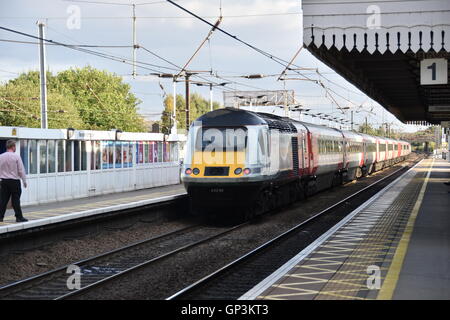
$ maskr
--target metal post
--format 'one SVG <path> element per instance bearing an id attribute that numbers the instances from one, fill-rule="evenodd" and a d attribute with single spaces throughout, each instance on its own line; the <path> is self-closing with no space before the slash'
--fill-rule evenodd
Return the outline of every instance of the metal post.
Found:
<path id="1" fill-rule="evenodd" d="M 351 129 L 353 132 L 354 126 L 354 112 L 352 109 L 351 114 Z"/>
<path id="2" fill-rule="evenodd" d="M 286 81 L 284 81 L 284 106 L 285 116 L 288 117 L 289 117 L 289 112 L 288 103 L 286 87 Z"/>
<path id="3" fill-rule="evenodd" d="M 189 129 L 190 123 L 189 111 L 190 113 L 190 88 L 189 79 L 191 75 L 192 74 L 186 73 L 185 80 L 186 98 L 185 96 L 186 102 L 186 133 Z"/>
<path id="4" fill-rule="evenodd" d="M 176 111 L 177 104 L 176 99 L 176 81 L 174 77 L 173 84 L 173 112 L 172 116 L 174 120 L 173 119 L 174 123 L 172 129 L 172 134 L 177 134 L 177 128 Z"/>
<path id="5" fill-rule="evenodd" d="M 45 48 L 44 44 L 45 34 L 44 29 L 45 25 L 42 21 L 38 21 L 39 33 L 39 45 L 40 67 L 40 90 L 41 112 L 41 128 L 48 129 L 47 114 L 47 91 L 46 70 L 46 63 Z"/>
<path id="6" fill-rule="evenodd" d="M 136 19 L 135 8 L 135 4 L 133 4 L 133 73 L 132 71 L 133 79 L 134 79 L 136 75 L 136 52 L 138 45 L 137 47 L 136 24 Z"/>

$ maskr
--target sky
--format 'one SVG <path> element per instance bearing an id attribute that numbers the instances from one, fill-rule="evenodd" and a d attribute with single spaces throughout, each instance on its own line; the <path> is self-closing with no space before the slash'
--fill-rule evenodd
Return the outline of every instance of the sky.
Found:
<path id="1" fill-rule="evenodd" d="M 115 57 L 117 61 L 59 46 L 46 46 L 47 68 L 54 73 L 71 68 L 83 67 L 88 65 L 117 74 L 130 85 L 132 91 L 142 102 L 139 106 L 139 112 L 148 119 L 158 120 L 163 110 L 164 95 L 173 93 L 172 80 L 155 77 L 152 73 L 175 73 L 174 65 L 183 67 L 212 28 L 165 1 L 155 0 L 82 0 L 78 1 L 56 0 L 20 0 L 10 1 L 0 0 L 0 26 L 38 36 L 37 20 L 46 23 L 45 38 L 68 44 L 101 46 L 88 49 Z M 298 80 L 276 81 L 284 67 L 217 30 L 190 63 L 188 70 L 203 71 L 197 81 L 230 82 L 224 87 L 215 87 L 213 91 L 214 100 L 223 103 L 223 91 L 284 90 L 294 90 L 297 102 L 309 109 L 311 113 L 324 113 L 350 120 L 350 111 L 341 112 L 325 93 L 324 89 L 314 82 Z M 302 14 L 301 0 L 178 0 L 177 3 L 214 24 L 222 12 L 223 17 L 220 27 L 250 44 L 289 62 L 302 45 Z M 354 111 L 354 122 L 359 125 L 366 120 L 377 128 L 384 122 L 390 122 L 393 129 L 411 132 L 422 128 L 403 124 L 383 108 L 314 57 L 306 50 L 302 50 L 295 60 L 295 64 L 305 68 L 319 69 L 331 83 L 321 77 L 323 83 L 339 94 L 334 96 L 340 108 L 351 107 Z M 6 40 L 36 42 L 34 39 L 0 29 L 0 82 L 5 82 L 28 70 L 39 70 L 38 45 L 1 41 Z M 137 76 L 132 78 L 133 11 L 131 3 L 135 3 L 137 49 Z M 197 92 L 209 100 L 209 88 L 192 85 L 191 92 Z M 241 77 L 252 74 L 264 74 L 265 78 L 252 80 Z M 319 79 L 314 70 L 305 70 L 305 74 L 312 79 Z M 177 83 L 177 93 L 184 94 L 184 83 Z M 259 108 L 263 111 L 282 113 L 278 108 Z M 305 116 L 303 120 L 313 122 L 318 120 Z M 153 55 L 149 51 L 165 59 L 164 61 Z M 211 76 L 210 70 L 219 78 Z M 300 78 L 296 75 L 289 78 Z"/>

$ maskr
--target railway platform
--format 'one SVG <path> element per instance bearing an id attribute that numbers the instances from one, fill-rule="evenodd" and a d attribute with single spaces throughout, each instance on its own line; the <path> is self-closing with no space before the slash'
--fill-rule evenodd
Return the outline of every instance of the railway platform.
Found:
<path id="1" fill-rule="evenodd" d="M 110 194 L 86 198 L 81 198 L 73 200 L 58 202 L 47 204 L 28 206 L 22 208 L 23 214 L 30 221 L 23 223 L 15 223 L 14 210 L 8 209 L 5 215 L 4 221 L 0 223 L 0 234 L 9 233 L 62 222 L 101 214 L 130 209 L 172 200 L 182 197 L 186 194 L 184 187 L 180 184 L 165 186 L 120 193 Z"/>
<path id="2" fill-rule="evenodd" d="M 355 210 L 339 223 L 240 298 L 244 300 L 258 299 L 283 300 L 360 299 L 400 300 L 407 299 L 450 299 L 450 188 L 443 183 L 450 180 L 450 162 L 439 159 L 426 159 L 404 174 L 372 198 Z"/>

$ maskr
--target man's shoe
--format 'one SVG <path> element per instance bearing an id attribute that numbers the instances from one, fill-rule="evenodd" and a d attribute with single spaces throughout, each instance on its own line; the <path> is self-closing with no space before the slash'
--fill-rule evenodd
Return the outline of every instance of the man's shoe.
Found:
<path id="1" fill-rule="evenodd" d="M 27 222 L 28 220 L 23 217 L 22 218 L 18 218 L 17 217 L 16 222 Z"/>

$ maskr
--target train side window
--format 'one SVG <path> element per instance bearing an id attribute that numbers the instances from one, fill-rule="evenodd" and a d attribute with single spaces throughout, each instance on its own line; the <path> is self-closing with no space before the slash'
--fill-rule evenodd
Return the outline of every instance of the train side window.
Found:
<path id="1" fill-rule="evenodd" d="M 56 170 L 56 165 L 55 146 L 55 140 L 49 140 L 47 144 L 48 146 L 48 173 L 54 173 Z"/>
<path id="2" fill-rule="evenodd" d="M 20 143 L 20 153 L 22 160 L 22 161 L 24 165 L 26 175 L 27 174 L 29 173 L 28 150 L 28 140 L 21 140 Z"/>
<path id="3" fill-rule="evenodd" d="M 65 171 L 68 172 L 72 171 L 72 149 L 73 141 L 66 141 L 65 158 Z"/>
<path id="4" fill-rule="evenodd" d="M 64 172 L 65 164 L 65 141 L 61 140 L 60 139 L 57 143 L 57 152 L 58 168 L 58 172 Z"/>
<path id="5" fill-rule="evenodd" d="M 80 169 L 80 141 L 75 141 L 73 142 L 74 146 L 74 171 L 79 171 Z"/>
<path id="6" fill-rule="evenodd" d="M 30 170 L 30 174 L 37 174 L 37 165 L 38 167 L 37 160 L 37 141 L 35 140 L 30 140 L 29 158 Z"/>

